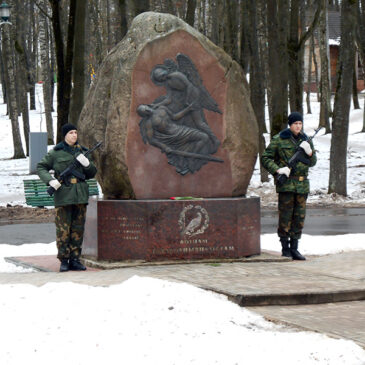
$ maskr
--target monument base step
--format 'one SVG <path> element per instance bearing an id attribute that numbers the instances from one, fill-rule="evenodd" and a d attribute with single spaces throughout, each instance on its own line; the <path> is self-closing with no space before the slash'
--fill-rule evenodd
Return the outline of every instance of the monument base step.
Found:
<path id="1" fill-rule="evenodd" d="M 243 262 L 247 263 L 258 262 L 283 262 L 292 261 L 290 258 L 284 257 L 272 252 L 268 251 L 263 251 L 258 255 L 254 255 L 237 259 L 212 259 L 190 260 L 172 260 L 154 261 L 132 260 L 119 261 L 97 260 L 93 258 L 87 257 L 82 257 L 82 262 L 87 266 L 105 270 L 134 267 L 145 266 L 176 265 L 193 264 L 211 264 L 212 266 L 217 265 L 217 266 L 223 263 L 228 263 Z"/>

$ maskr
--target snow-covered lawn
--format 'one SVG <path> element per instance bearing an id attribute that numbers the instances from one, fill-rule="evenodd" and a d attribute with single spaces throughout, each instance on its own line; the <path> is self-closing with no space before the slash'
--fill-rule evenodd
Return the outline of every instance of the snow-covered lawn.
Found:
<path id="1" fill-rule="evenodd" d="M 121 284 L 108 287 L 96 287 L 67 283 L 50 283 L 38 288 L 28 285 L 1 285 L 0 320 L 3 340 L 0 349 L 0 363 L 8 365 L 31 364 L 73 365 L 98 364 L 117 364 L 180 365 L 195 364 L 202 365 L 223 364 L 227 365 L 242 364 L 331 364 L 364 364 L 365 351 L 350 341 L 333 339 L 320 334 L 308 332 L 298 332 L 268 322 L 261 317 L 228 301 L 225 297 L 188 285 L 135 276 Z"/>

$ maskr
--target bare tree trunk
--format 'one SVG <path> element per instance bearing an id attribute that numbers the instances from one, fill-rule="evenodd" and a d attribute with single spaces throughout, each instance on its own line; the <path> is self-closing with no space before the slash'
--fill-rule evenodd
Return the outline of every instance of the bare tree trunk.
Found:
<path id="1" fill-rule="evenodd" d="M 85 64 L 86 66 L 85 57 L 85 22 L 86 8 L 87 4 L 83 1 L 78 1 L 76 7 L 75 35 L 74 46 L 74 56 L 73 77 L 74 85 L 72 95 L 69 120 L 76 125 L 84 103 L 86 94 L 85 85 Z"/>
<path id="2" fill-rule="evenodd" d="M 29 119 L 29 113 L 27 92 L 28 84 L 28 72 L 26 56 L 25 39 L 25 29 L 26 23 L 25 19 L 24 8 L 20 5 L 18 0 L 17 2 L 17 14 L 18 18 L 17 23 L 17 38 L 15 44 L 15 49 L 17 52 L 19 64 L 19 71 L 18 75 L 19 79 L 19 85 L 20 103 L 21 111 L 23 122 L 23 130 L 25 139 L 26 149 L 26 155 L 29 156 L 29 134 L 30 130 Z"/>
<path id="3" fill-rule="evenodd" d="M 355 57 L 353 75 L 353 79 L 352 92 L 354 109 L 360 109 L 360 106 L 358 97 L 357 82 L 357 72 L 356 68 L 357 60 L 356 54 Z"/>
<path id="4" fill-rule="evenodd" d="M 212 42 L 219 46 L 219 47 L 223 48 L 224 38 L 222 35 L 223 31 L 223 24 L 222 20 L 224 17 L 224 12 L 225 8 L 224 4 L 224 0 L 210 0 L 210 7 L 209 7 L 211 11 L 212 25 L 211 38 Z"/>
<path id="5" fill-rule="evenodd" d="M 30 55 L 29 60 L 30 58 L 30 67 L 28 76 L 29 78 L 29 83 L 30 105 L 30 110 L 36 110 L 35 92 L 36 74 L 36 65 L 37 43 L 38 45 L 37 38 L 36 25 L 35 16 L 34 5 L 33 1 L 30 1 L 29 14 L 30 18 L 30 22 L 32 31 L 28 38 L 28 52 Z"/>
<path id="6" fill-rule="evenodd" d="M 322 0 L 322 10 L 320 15 L 319 32 L 320 51 L 321 67 L 320 92 L 320 115 L 319 126 L 324 127 L 326 131 L 326 133 L 330 133 L 331 131 L 329 120 L 330 110 L 330 98 L 331 92 L 330 88 L 329 67 L 328 37 L 328 27 L 327 4 L 327 0 Z"/>
<path id="7" fill-rule="evenodd" d="M 56 71 L 57 69 L 56 64 L 55 43 L 51 25 L 50 27 L 49 25 L 47 36 L 48 35 L 49 40 L 50 54 L 50 74 L 51 94 L 50 92 L 51 100 L 51 109 L 53 113 L 54 111 L 54 106 L 53 108 L 54 100 L 54 95 L 55 83 L 57 83 L 57 75 Z"/>
<path id="8" fill-rule="evenodd" d="M 107 43 L 108 53 L 114 45 L 113 39 L 113 35 L 111 29 L 111 22 L 110 9 L 110 5 L 109 0 L 105 0 L 106 20 L 105 18 L 106 23 L 107 37 Z M 75 49 L 76 51 L 76 48 Z"/>
<path id="9" fill-rule="evenodd" d="M 61 24 L 61 18 L 59 4 L 58 0 L 49 0 L 51 5 L 52 11 L 52 22 L 53 30 L 55 41 L 56 55 L 57 67 L 57 113 L 58 117 L 57 124 L 57 135 L 56 140 L 58 143 L 62 138 L 61 127 L 68 122 L 68 112 L 65 97 L 64 98 L 66 85 L 65 84 L 65 69 L 64 54 L 62 33 Z"/>
<path id="10" fill-rule="evenodd" d="M 258 33 L 260 34 L 259 41 L 259 49 L 260 55 L 262 62 L 262 68 L 264 87 L 266 91 L 267 98 L 269 107 L 269 109 L 271 104 L 270 89 L 270 83 L 267 81 L 270 79 L 269 74 L 268 66 L 269 62 L 268 51 L 267 43 L 268 45 L 267 18 L 267 2 L 264 0 L 259 0 L 258 5 Z M 267 128 L 266 131 L 267 134 Z"/>
<path id="11" fill-rule="evenodd" d="M 119 6 L 121 18 L 121 23 L 120 21 L 121 27 L 121 39 L 125 36 L 128 30 L 127 19 L 127 13 L 125 0 L 119 0 Z"/>
<path id="12" fill-rule="evenodd" d="M 134 2 L 134 16 L 136 16 L 141 13 L 148 11 L 149 11 L 150 7 L 149 5 L 149 1 L 147 0 L 139 0 Z"/>
<path id="13" fill-rule="evenodd" d="M 2 45 L 3 55 L 4 69 L 6 70 L 8 77 L 6 77 L 8 95 L 9 107 L 9 111 L 12 127 L 13 142 L 14 152 L 13 159 L 25 158 L 25 156 L 22 145 L 18 119 L 17 101 L 16 92 L 16 84 L 14 70 L 14 65 L 12 57 L 13 52 L 11 46 L 9 24 L 3 24 L 2 29 Z"/>
<path id="14" fill-rule="evenodd" d="M 102 48 L 102 57 L 104 60 L 104 57 L 108 54 L 109 50 L 109 45 L 108 41 L 109 35 L 108 26 L 108 22 L 107 5 L 105 1 L 102 1 L 98 3 L 100 4 L 99 11 L 99 23 L 101 24 L 102 44 L 101 42 Z"/>
<path id="15" fill-rule="evenodd" d="M 265 142 L 264 133 L 266 132 L 265 117 L 265 92 L 262 69 L 262 61 L 260 57 L 258 37 L 256 32 L 257 26 L 257 13 L 256 6 L 257 1 L 253 0 L 248 0 L 247 7 L 243 10 L 249 14 L 248 20 L 250 32 L 248 46 L 249 44 L 250 56 L 250 98 L 255 114 L 259 130 L 259 156 L 261 157 L 265 149 Z M 269 181 L 267 170 L 263 168 L 260 161 L 260 168 L 261 182 L 265 182 Z"/>
<path id="16" fill-rule="evenodd" d="M 115 18 L 113 27 L 114 39 L 114 44 L 117 44 L 125 35 L 127 31 L 126 7 L 125 1 L 126 0 L 114 0 L 114 14 Z"/>
<path id="17" fill-rule="evenodd" d="M 101 63 L 102 59 L 102 40 L 100 28 L 98 18 L 98 3 L 91 2 L 89 5 L 90 32 L 89 36 L 90 40 L 89 42 L 90 46 L 89 54 L 93 57 L 89 60 L 90 70 L 90 74 L 97 71 L 98 67 Z"/>
<path id="18" fill-rule="evenodd" d="M 317 102 L 320 102 L 320 95 L 319 91 L 320 85 L 318 73 L 318 65 L 316 53 L 314 47 L 313 52 L 313 54 L 312 54 L 314 66 L 315 72 L 315 80 L 316 86 Z M 314 38 L 312 34 L 312 39 L 314 43 L 315 39 Z"/>
<path id="19" fill-rule="evenodd" d="M 184 10 L 185 0 L 183 1 L 169 0 L 151 0 L 150 2 L 149 0 L 148 10 L 144 10 L 144 11 L 148 11 L 149 10 L 164 13 L 169 13 L 180 17 L 183 19 L 186 17 L 182 14 L 185 14 Z"/>
<path id="20" fill-rule="evenodd" d="M 29 116 L 28 97 L 26 88 L 27 84 L 27 72 L 26 68 L 24 64 L 23 56 L 19 57 L 19 61 L 20 75 L 19 73 L 20 83 L 19 87 L 20 95 L 20 100 L 21 112 L 23 123 L 23 131 L 25 139 L 26 150 L 26 154 L 28 157 L 30 152 L 29 147 L 29 139 L 30 129 Z"/>
<path id="21" fill-rule="evenodd" d="M 269 58 L 268 73 L 270 77 L 269 81 L 270 85 L 270 98 L 271 104 L 269 108 L 271 125 L 271 138 L 287 126 L 288 108 L 288 60 L 287 47 L 288 11 L 289 5 L 287 1 L 268 0 L 267 3 L 267 16 L 268 38 L 268 54 Z"/>
<path id="22" fill-rule="evenodd" d="M 311 107 L 310 99 L 311 93 L 311 88 L 312 80 L 311 76 L 312 70 L 312 56 L 314 52 L 314 42 L 313 37 L 311 37 L 310 42 L 308 54 L 308 59 L 307 78 L 307 89 L 306 96 L 307 112 L 308 114 L 312 114 Z"/>
<path id="23" fill-rule="evenodd" d="M 332 126 L 332 136 L 330 154 L 330 172 L 328 193 L 336 193 L 345 196 L 347 195 L 347 148 L 349 125 L 349 114 L 351 102 L 353 69 L 354 65 L 355 46 L 354 41 L 355 36 L 356 12 L 356 2 L 349 0 L 342 0 L 341 11 L 341 40 L 338 70 L 338 79 L 334 107 L 334 114 Z"/>
<path id="24" fill-rule="evenodd" d="M 7 103 L 7 92 L 6 85 L 5 70 L 3 60 L 3 53 L 0 47 L 0 72 L 1 84 L 2 88 L 3 102 L 4 104 Z"/>
<path id="25" fill-rule="evenodd" d="M 207 34 L 206 20 L 205 13 L 206 0 L 198 0 L 197 5 L 197 28 L 199 31 L 201 33 L 205 35 Z"/>
<path id="26" fill-rule="evenodd" d="M 61 26 L 61 20 L 60 3 L 56 0 L 49 0 L 52 8 L 52 22 L 56 47 L 57 67 L 57 113 L 58 117 L 57 126 L 57 142 L 60 142 L 63 138 L 61 129 L 64 124 L 68 123 L 72 84 L 73 43 L 74 37 L 75 18 L 76 4 L 76 0 L 70 0 L 70 6 L 68 20 L 68 25 L 66 47 L 66 54 L 64 57 L 63 44 L 63 40 Z"/>
<path id="27" fill-rule="evenodd" d="M 365 97 L 364 99 L 363 114 L 363 126 L 361 132 L 361 133 L 365 133 Z M 364 80 L 365 82 L 365 77 Z"/>
<path id="28" fill-rule="evenodd" d="M 46 16 L 42 14 L 40 17 L 39 28 L 40 55 L 41 59 L 43 86 L 43 95 L 45 115 L 47 132 L 47 137 L 48 145 L 54 145 L 54 135 L 52 113 L 51 85 L 50 74 L 49 49 L 48 26 L 48 22 Z M 42 8 L 46 10 L 47 6 L 46 0 L 42 0 Z"/>
<path id="29" fill-rule="evenodd" d="M 10 44 L 11 55 L 11 59 L 13 64 L 15 79 L 15 88 L 17 104 L 18 117 L 20 117 L 21 113 L 20 90 L 20 83 L 19 76 L 20 72 L 19 67 L 19 61 L 17 55 L 16 48 L 16 44 L 18 28 L 17 24 L 19 19 L 17 9 L 12 12 L 12 25 L 9 29 L 9 34 L 11 45 Z M 18 0 L 14 0 L 13 5 L 17 6 L 16 1 Z"/>
<path id="30" fill-rule="evenodd" d="M 256 34 L 256 28 L 250 28 L 249 24 L 250 22 L 248 11 L 246 11 L 248 4 L 247 4 L 249 0 L 243 0 L 241 4 L 242 4 L 241 17 L 241 22 L 240 26 L 241 30 L 240 45 L 240 51 L 239 58 L 236 58 L 237 62 L 239 59 L 239 62 L 244 71 L 245 75 L 249 72 L 250 58 L 250 52 L 249 45 L 250 33 L 255 32 Z M 238 45 L 238 39 L 236 39 L 237 47 Z M 237 11 L 238 13 L 238 8 Z"/>
<path id="31" fill-rule="evenodd" d="M 301 67 L 300 56 L 300 49 L 298 48 L 299 36 L 299 4 L 298 0 L 292 0 L 290 10 L 290 21 L 288 45 L 289 67 L 289 93 L 290 107 L 291 111 L 297 111 L 303 114 L 302 97 L 301 84 L 300 71 Z"/>
<path id="32" fill-rule="evenodd" d="M 232 1 L 228 1 L 226 5 L 225 29 L 224 45 L 224 49 L 234 60 L 239 61 L 238 52 L 238 38 L 237 40 L 238 32 L 238 20 L 239 8 L 236 2 Z"/>
<path id="33" fill-rule="evenodd" d="M 188 0 L 187 3 L 187 8 L 185 21 L 190 25 L 193 27 L 194 25 L 195 16 L 196 4 L 197 3 L 196 0 Z"/>
<path id="34" fill-rule="evenodd" d="M 356 40 L 358 48 L 358 56 L 360 61 L 362 73 L 362 79 L 365 86 L 365 17 L 365 0 L 361 0 L 362 11 L 362 15 L 361 17 L 360 3 L 358 4 L 357 13 L 357 19 Z M 362 129 L 359 133 L 365 133 L 365 98 L 364 96 L 363 111 L 363 124 Z"/>
<path id="35" fill-rule="evenodd" d="M 365 82 L 365 0 L 361 0 L 358 2 L 357 11 L 357 26 L 358 24 L 356 35 L 356 39 L 359 52 L 359 55 L 362 67 L 364 84 Z M 363 122 L 363 126 L 361 132 L 364 133 L 365 131 L 365 97 L 364 99 L 364 105 Z"/>
<path id="36" fill-rule="evenodd" d="M 290 25 L 290 33 L 288 43 L 289 69 L 289 94 L 291 111 L 296 110 L 303 114 L 303 74 L 304 46 L 306 41 L 311 35 L 318 22 L 321 7 L 321 3 L 318 3 L 316 12 L 312 23 L 307 30 L 302 32 L 299 38 L 299 9 L 300 11 L 299 0 L 291 0 Z"/>

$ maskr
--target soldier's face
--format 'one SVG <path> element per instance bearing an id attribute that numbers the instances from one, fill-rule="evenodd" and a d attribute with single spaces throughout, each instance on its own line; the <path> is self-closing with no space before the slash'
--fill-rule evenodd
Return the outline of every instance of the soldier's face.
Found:
<path id="1" fill-rule="evenodd" d="M 65 137 L 65 141 L 68 145 L 72 146 L 76 143 L 77 139 L 77 130 L 72 130 L 68 132 Z"/>
<path id="2" fill-rule="evenodd" d="M 297 121 L 295 122 L 290 125 L 290 129 L 291 131 L 294 135 L 298 135 L 302 129 L 303 125 L 303 123 L 301 121 Z"/>

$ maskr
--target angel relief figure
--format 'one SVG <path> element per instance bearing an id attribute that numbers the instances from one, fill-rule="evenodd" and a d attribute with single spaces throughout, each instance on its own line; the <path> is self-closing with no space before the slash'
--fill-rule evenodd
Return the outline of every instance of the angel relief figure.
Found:
<path id="1" fill-rule="evenodd" d="M 173 165 L 178 173 L 183 175 L 197 171 L 205 164 L 209 162 L 222 162 L 224 161 L 211 155 L 218 151 L 220 143 L 205 120 L 204 109 L 210 110 L 221 114 L 217 104 L 205 88 L 193 63 L 187 55 L 177 54 L 177 65 L 172 59 L 166 59 L 163 65 L 156 65 L 151 72 L 151 79 L 157 85 L 166 88 L 166 94 L 159 97 L 151 104 L 140 104 L 136 111 L 142 118 L 139 125 L 142 137 L 144 142 L 161 149 L 167 156 L 169 164 Z"/>

